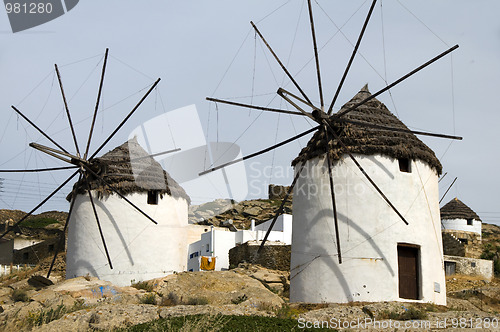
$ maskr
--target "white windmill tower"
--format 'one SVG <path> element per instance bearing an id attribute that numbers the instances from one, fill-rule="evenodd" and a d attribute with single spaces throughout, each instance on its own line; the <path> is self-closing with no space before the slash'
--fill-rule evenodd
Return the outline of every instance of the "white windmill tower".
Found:
<path id="1" fill-rule="evenodd" d="M 371 124 L 409 130 L 379 100 L 372 99 L 348 114 L 343 118 L 353 123 L 330 123 L 338 137 L 334 138 L 325 131 L 318 131 L 293 162 L 296 172 L 302 172 L 294 188 L 293 203 L 293 222 L 290 301 L 298 302 L 330 302 L 341 303 L 359 301 L 396 301 L 408 299 L 445 304 L 446 298 L 439 211 L 438 180 L 442 167 L 432 150 L 419 140 L 414 134 L 367 127 Z M 340 113 L 371 95 L 366 85 L 356 96 L 341 109 Z M 403 214 L 404 219 L 392 210 L 391 206 L 374 189 L 362 172 L 367 173 L 394 206 Z M 334 209 L 332 209 L 332 197 L 329 180 L 334 179 Z M 361 165 L 362 170 L 356 166 L 355 161 Z M 334 219 L 339 226 L 336 230 Z"/>
<path id="2" fill-rule="evenodd" d="M 97 170 L 100 178 L 90 175 L 75 184 L 74 193 L 68 196 L 68 200 L 74 200 L 68 232 L 68 242 L 66 262 L 66 278 L 89 275 L 95 276 L 121 286 L 130 285 L 131 281 L 143 281 L 186 269 L 188 212 L 189 198 L 183 189 L 133 138 L 116 148 L 91 162 L 91 167 Z M 157 221 L 156 225 L 142 215 L 144 214 Z M 109 185 L 113 186 L 121 195 L 109 189 Z M 134 205 L 137 209 L 130 209 L 130 204 Z M 96 217 L 100 222 L 96 228 Z"/>
<path id="3" fill-rule="evenodd" d="M 461 137 L 409 130 L 374 98 L 388 90 L 458 48 L 455 45 L 373 94 L 364 89 L 338 113 L 333 113 L 334 106 L 352 65 L 377 0 L 373 0 L 346 68 L 330 104 L 324 99 L 312 7 L 312 2 L 308 0 L 309 15 L 320 105 L 316 105 L 304 91 L 254 24 L 250 23 L 297 90 L 296 94 L 279 87 L 277 92 L 295 111 L 251 105 L 233 101 L 211 98 L 207 100 L 246 108 L 308 117 L 318 125 L 313 128 L 239 160 L 245 160 L 267 152 L 314 132 L 314 136 L 309 145 L 295 161 L 295 177 L 260 247 L 261 251 L 273 226 L 295 186 L 301 184 L 294 192 L 294 212 L 291 271 L 291 301 L 326 302 L 373 301 L 407 299 L 433 302 L 442 304 L 446 302 L 442 253 L 439 228 L 434 225 L 439 222 L 439 209 L 437 197 L 437 178 L 441 167 L 433 152 L 416 138 L 414 134 L 461 140 Z M 364 195 L 358 194 L 350 201 L 349 194 L 342 193 L 338 209 L 335 195 L 340 183 L 361 184 Z M 404 280 L 414 283 L 415 289 L 406 293 L 400 291 L 399 267 L 402 263 L 409 266 L 403 269 Z M 365 146 L 373 132 L 389 138 L 375 146 Z M 233 164 L 236 160 L 205 170 L 202 175 Z M 386 244 L 382 241 L 373 243 L 379 233 L 391 240 Z M 418 265 L 422 260 L 432 265 L 431 270 Z M 352 141 L 349 136 L 354 128 L 358 137 Z M 342 255 L 344 246 L 347 251 L 344 261 Z M 392 237 L 392 231 L 402 236 Z M 376 116 L 369 114 L 377 108 Z M 383 148 L 393 142 L 396 146 Z M 404 189 L 411 189 L 411 193 L 404 193 Z M 382 280 L 381 275 L 391 278 Z M 413 198 L 415 207 L 409 203 Z M 417 144 L 413 151 L 412 144 Z"/>
<path id="4" fill-rule="evenodd" d="M 78 178 L 69 197 L 70 205 L 66 223 L 46 277 L 50 276 L 58 253 L 64 249 L 65 235 L 69 225 L 67 276 L 93 275 L 112 281 L 119 285 L 129 285 L 131 280 L 137 281 L 156 277 L 176 271 L 184 270 L 186 264 L 187 248 L 186 244 L 187 208 L 189 198 L 184 191 L 161 167 L 152 157 L 181 150 L 175 149 L 150 155 L 140 147 L 136 140 L 131 140 L 99 158 L 98 155 L 139 108 L 160 82 L 159 78 L 152 84 L 133 108 L 120 121 L 115 128 L 97 148 L 90 148 L 99 109 L 108 56 L 108 48 L 104 55 L 97 97 L 90 127 L 84 150 L 80 148 L 58 67 L 54 65 L 75 150 L 63 147 L 71 141 L 60 144 L 39 127 L 17 108 L 12 106 L 16 113 L 24 119 L 46 139 L 50 142 L 51 146 L 30 142 L 31 147 L 68 164 L 68 166 L 18 170 L 0 170 L 0 172 L 42 172 L 71 170 L 71 174 L 36 206 L 10 228 L 0 235 L 0 239 L 16 227 L 60 191 L 74 179 Z"/>
<path id="5" fill-rule="evenodd" d="M 454 198 L 442 207 L 440 211 L 441 213 L 441 219 L 443 231 L 450 232 L 458 231 L 475 233 L 481 240 L 482 228 L 482 222 L 480 218 L 472 209 L 457 198 Z"/>

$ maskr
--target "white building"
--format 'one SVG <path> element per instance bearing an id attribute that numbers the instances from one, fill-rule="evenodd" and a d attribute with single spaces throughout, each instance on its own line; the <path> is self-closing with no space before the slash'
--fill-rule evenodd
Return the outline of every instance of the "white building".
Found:
<path id="1" fill-rule="evenodd" d="M 272 220 L 268 220 L 256 226 L 253 220 L 252 225 L 250 230 L 240 230 L 233 232 L 227 228 L 217 227 L 211 227 L 210 230 L 202 234 L 200 240 L 189 244 L 187 270 L 190 271 L 200 271 L 200 261 L 202 256 L 211 257 L 215 257 L 216 261 L 215 266 L 215 271 L 226 270 L 229 268 L 229 250 L 239 244 L 245 243 L 249 241 L 259 241 L 263 240 Z M 268 241 L 276 242 L 280 242 L 284 244 L 291 244 L 292 228 L 292 216 L 288 214 L 284 214 L 279 216 L 268 238 Z"/>
<path id="2" fill-rule="evenodd" d="M 89 178 L 92 195 L 113 268 L 109 265 L 105 252 L 85 182 L 81 180 L 75 184 L 77 192 L 76 197 L 67 197 L 75 200 L 68 228 L 66 278 L 89 275 L 94 276 L 121 286 L 130 285 L 132 281 L 148 280 L 186 269 L 188 210 L 189 198 L 184 191 L 140 146 L 134 138 L 99 158 L 93 159 L 92 166 L 108 183 L 112 184 L 123 195 L 157 222 L 157 225 L 152 222 L 95 178 Z"/>
<path id="3" fill-rule="evenodd" d="M 458 199 L 459 198 L 454 198 L 449 202 L 442 207 L 440 211 L 441 215 L 442 229 L 446 231 L 457 231 L 472 232 L 478 234 L 481 239 L 482 229 L 482 222 L 478 215 L 470 208 L 465 204 Z"/>
<path id="4" fill-rule="evenodd" d="M 296 173 L 304 162 L 306 164 L 294 189 L 293 200 L 293 219 L 290 302 L 332 303 L 394 301 L 431 302 L 442 305 L 446 305 L 446 294 L 438 198 L 438 176 L 442 167 L 432 150 L 411 133 L 397 132 L 332 121 L 331 124 L 355 158 L 397 209 L 402 213 L 409 224 L 405 224 L 384 200 L 349 157 L 338 141 L 326 137 L 323 131 L 318 131 L 293 162 Z M 380 101 L 373 99 L 346 115 L 344 119 L 407 129 Z M 339 265 L 326 155 L 327 147 L 333 163 L 333 176 L 342 261 Z M 344 107 L 349 107 L 371 95 L 366 86 Z"/>

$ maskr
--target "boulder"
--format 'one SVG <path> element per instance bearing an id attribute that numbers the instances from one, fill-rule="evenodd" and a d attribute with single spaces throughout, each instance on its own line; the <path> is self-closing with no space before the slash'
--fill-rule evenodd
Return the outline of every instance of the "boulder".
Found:
<path id="1" fill-rule="evenodd" d="M 248 276 L 232 271 L 204 271 L 202 272 L 186 272 L 175 274 L 156 280 L 157 286 L 153 289 L 163 297 L 174 297 L 176 304 L 183 304 L 199 302 L 200 303 L 220 305 L 231 304 L 237 299 L 247 298 L 244 303 L 257 306 L 262 303 L 266 303 L 272 306 L 280 307 L 283 301 L 280 297 L 273 293 L 265 287 L 257 280 Z"/>

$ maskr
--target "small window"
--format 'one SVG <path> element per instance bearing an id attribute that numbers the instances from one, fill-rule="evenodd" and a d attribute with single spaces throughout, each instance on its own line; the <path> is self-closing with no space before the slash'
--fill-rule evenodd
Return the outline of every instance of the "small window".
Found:
<path id="1" fill-rule="evenodd" d="M 411 163 L 410 159 L 406 158 L 399 158 L 398 160 L 399 164 L 399 168 L 401 172 L 411 173 Z"/>
<path id="2" fill-rule="evenodd" d="M 54 250 L 54 244 L 50 244 L 48 247 L 48 251 L 51 252 L 55 251 Z"/>
<path id="3" fill-rule="evenodd" d="M 475 268 L 476 266 L 476 262 L 471 262 L 471 267 Z"/>
<path id="4" fill-rule="evenodd" d="M 473 224 L 473 219 L 467 219 L 467 225 L 472 226 Z"/>
<path id="5" fill-rule="evenodd" d="M 206 246 L 206 252 L 209 252 L 209 249 L 210 247 L 208 243 Z"/>
<path id="6" fill-rule="evenodd" d="M 159 192 L 155 190 L 151 190 L 149 191 L 148 192 L 147 203 L 151 205 L 156 205 L 158 204 L 158 200 Z"/>

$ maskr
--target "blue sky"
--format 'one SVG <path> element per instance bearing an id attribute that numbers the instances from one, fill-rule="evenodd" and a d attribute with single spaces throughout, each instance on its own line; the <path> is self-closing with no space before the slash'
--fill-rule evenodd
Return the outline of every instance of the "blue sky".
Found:
<path id="1" fill-rule="evenodd" d="M 49 144 L 13 113 L 9 105 L 15 105 L 56 139 L 70 148 L 72 144 L 57 84 L 53 75 L 54 62 L 59 65 L 75 122 L 80 145 L 84 145 L 96 96 L 102 56 L 106 47 L 111 49 L 103 93 L 102 112 L 98 118 L 93 148 L 106 137 L 139 99 L 143 89 L 160 77 L 159 87 L 103 151 L 107 151 L 124 142 L 132 130 L 143 123 L 168 111 L 195 104 L 206 141 L 237 142 L 244 156 L 310 128 L 310 123 L 303 119 L 213 105 L 205 101 L 206 96 L 225 98 L 238 97 L 237 101 L 275 107 L 286 107 L 274 94 L 278 87 L 293 88 L 251 29 L 250 20 L 254 21 L 280 57 L 315 102 L 318 98 L 313 61 L 306 65 L 313 55 L 304 1 L 194 1 L 189 2 L 157 1 L 82 1 L 70 12 L 52 21 L 24 32 L 12 34 L 5 11 L 0 11 L 0 115 L 0 167 L 6 169 L 60 166 L 60 162 L 41 156 L 27 146 L 30 141 Z M 457 196 L 479 214 L 483 221 L 500 223 L 500 181 L 496 175 L 499 140 L 496 131 L 500 118 L 495 97 L 500 86 L 500 23 L 496 16 L 500 11 L 500 3 L 494 0 L 468 1 L 421 1 L 386 0 L 378 2 L 361 47 L 335 108 L 347 102 L 365 83 L 373 93 L 456 43 L 461 46 L 458 50 L 378 98 L 410 128 L 464 136 L 463 142 L 453 142 L 432 138 L 420 138 L 436 152 L 448 174 L 440 183 L 441 195 L 454 178 L 459 178 L 443 203 Z M 327 45 L 320 52 L 325 99 L 330 100 L 341 76 L 370 5 L 371 1 L 317 1 L 313 1 L 319 46 Z M 253 180 L 249 198 L 264 196 L 268 182 L 286 184 L 291 182 L 290 162 L 307 142 L 307 137 L 246 164 L 248 182 Z M 4 175 L 4 192 L 0 193 L 0 208 L 29 210 L 64 178 L 65 173 L 45 174 L 35 175 Z M 71 187 L 67 187 L 41 210 L 67 210 L 69 204 L 63 199 Z M 343 27 L 339 34 L 335 25 Z"/>

